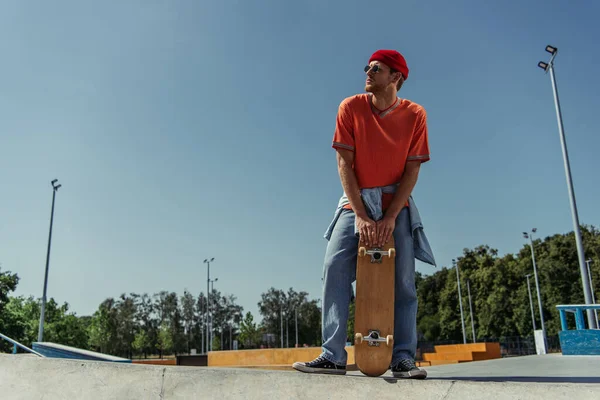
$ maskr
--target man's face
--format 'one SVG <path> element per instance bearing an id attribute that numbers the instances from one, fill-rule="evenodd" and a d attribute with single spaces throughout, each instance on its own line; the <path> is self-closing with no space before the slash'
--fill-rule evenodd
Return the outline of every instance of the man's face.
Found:
<path id="1" fill-rule="evenodd" d="M 389 67 L 385 64 L 381 62 L 377 61 L 372 61 L 365 69 L 366 74 L 365 91 L 374 93 L 383 91 L 386 88 L 391 84 L 394 84 L 394 80 L 398 77 L 398 73 L 392 74 Z"/>

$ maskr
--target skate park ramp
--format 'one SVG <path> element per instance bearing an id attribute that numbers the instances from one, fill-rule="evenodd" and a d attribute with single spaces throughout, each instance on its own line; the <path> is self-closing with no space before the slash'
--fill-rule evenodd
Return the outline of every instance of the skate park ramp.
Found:
<path id="1" fill-rule="evenodd" d="M 43 358 L 29 354 L 0 354 L 0 396 L 3 400 L 22 399 L 262 399 L 295 399 L 318 398 L 334 399 L 363 398 L 388 399 L 408 398 L 429 399 L 574 399 L 600 399 L 600 357 L 577 357 L 553 355 L 518 357 L 424 368 L 429 372 L 428 380 L 397 380 L 388 373 L 380 378 L 366 377 L 358 371 L 349 372 L 346 376 L 335 376 L 308 374 L 295 371 L 252 369 L 144 365 L 82 360 Z"/>
<path id="2" fill-rule="evenodd" d="M 46 357 L 59 358 L 74 359 L 96 361 L 107 361 L 114 362 L 131 363 L 131 360 L 106 354 L 96 352 L 59 344 L 50 342 L 34 342 L 32 345 L 32 349 Z"/>

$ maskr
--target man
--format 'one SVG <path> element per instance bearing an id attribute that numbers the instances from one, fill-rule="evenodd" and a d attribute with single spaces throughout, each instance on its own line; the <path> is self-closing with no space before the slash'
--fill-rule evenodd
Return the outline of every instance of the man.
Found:
<path id="1" fill-rule="evenodd" d="M 391 370 L 395 377 L 425 379 L 426 372 L 416 367 L 414 361 L 417 343 L 416 325 L 417 299 L 415 284 L 415 258 L 435 265 L 427 240 L 422 232 L 422 225 L 411 195 L 417 181 L 421 163 L 430 160 L 429 151 L 426 113 L 423 107 L 406 99 L 400 99 L 396 94 L 408 77 L 409 71 L 404 57 L 396 50 L 378 50 L 370 57 L 369 64 L 365 67 L 366 77 L 365 93 L 352 96 L 343 100 L 339 106 L 332 146 L 336 151 L 338 169 L 344 193 L 338 205 L 335 216 L 325 236 L 329 240 L 324 261 L 322 330 L 323 342 L 321 355 L 310 363 L 298 362 L 293 365 L 295 369 L 305 372 L 346 374 L 347 353 L 345 349 L 347 322 L 353 282 L 356 278 L 356 264 L 359 236 L 364 238 L 367 245 L 383 245 L 392 234 L 396 243 L 395 304 L 394 343 Z"/>

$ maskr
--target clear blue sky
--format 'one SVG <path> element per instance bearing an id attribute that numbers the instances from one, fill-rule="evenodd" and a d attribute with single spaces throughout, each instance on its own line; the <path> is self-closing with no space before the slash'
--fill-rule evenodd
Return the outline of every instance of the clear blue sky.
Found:
<path id="1" fill-rule="evenodd" d="M 536 226 L 540 237 L 573 230 L 550 80 L 536 65 L 550 55 L 543 50 L 548 43 L 560 48 L 556 67 L 581 223 L 600 225 L 600 186 L 592 171 L 600 171 L 598 51 L 600 5 L 590 1 L 419 2 L 293 1 L 129 1 L 125 2 L 3 1 L 0 17 L 1 84 L 0 109 L 0 259 L 3 269 L 19 273 L 21 281 L 16 294 L 41 296 L 51 201 L 51 179 L 58 178 L 62 186 L 57 195 L 48 295 L 69 304 L 78 315 L 91 314 L 103 299 L 126 292 L 190 291 L 196 295 L 206 289 L 206 257 L 216 257 L 210 274 L 219 279 L 214 288 L 236 295 L 240 304 L 256 315 L 260 294 L 271 288 L 306 290 L 312 299 L 320 297 L 322 264 L 326 241 L 322 238 L 341 193 L 331 142 L 338 103 L 345 97 L 363 91 L 364 66 L 374 49 L 395 47 L 406 56 L 411 74 L 399 95 L 422 104 L 428 110 L 431 159 L 423 168 L 414 195 L 439 265 L 448 265 L 467 248 L 487 243 L 504 254 L 517 252 L 524 244 L 521 232 Z M 417 269 L 428 275 L 436 270 L 419 262 Z"/>

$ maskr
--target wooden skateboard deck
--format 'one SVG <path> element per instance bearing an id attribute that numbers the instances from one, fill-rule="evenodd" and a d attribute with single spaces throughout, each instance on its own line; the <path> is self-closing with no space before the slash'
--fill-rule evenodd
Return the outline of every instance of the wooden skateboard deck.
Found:
<path id="1" fill-rule="evenodd" d="M 393 234 L 389 240 L 382 248 L 368 247 L 360 240 L 357 260 L 355 306 L 355 321 L 354 325 L 355 339 L 355 362 L 359 370 L 367 376 L 380 376 L 389 369 L 392 357 L 394 328 L 395 252 L 395 244 Z"/>

